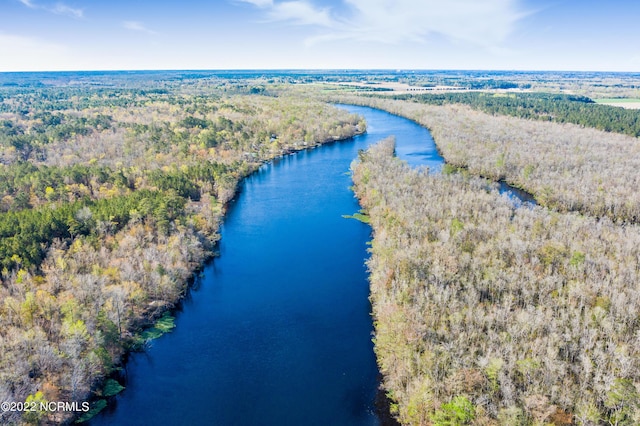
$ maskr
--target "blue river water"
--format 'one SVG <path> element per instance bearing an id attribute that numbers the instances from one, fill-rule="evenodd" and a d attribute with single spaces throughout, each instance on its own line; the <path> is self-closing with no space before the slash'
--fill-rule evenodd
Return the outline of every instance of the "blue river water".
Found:
<path id="1" fill-rule="evenodd" d="M 366 107 L 340 106 L 365 117 L 369 132 L 351 139 L 277 159 L 245 179 L 236 198 L 230 205 L 221 230 L 220 255 L 207 265 L 177 314 L 175 330 L 154 341 L 148 350 L 131 356 L 126 366 L 125 381 L 126 390 L 116 397 L 102 413 L 91 421 L 90 425 L 379 425 L 374 406 L 378 372 L 373 351 L 368 282 L 365 264 L 370 228 L 362 223 L 341 216 L 359 211 L 359 206 L 350 189 L 349 165 L 360 150 L 392 134 L 396 137 L 398 155 L 412 164 L 440 168 L 442 161 L 427 130 L 409 120 Z"/>

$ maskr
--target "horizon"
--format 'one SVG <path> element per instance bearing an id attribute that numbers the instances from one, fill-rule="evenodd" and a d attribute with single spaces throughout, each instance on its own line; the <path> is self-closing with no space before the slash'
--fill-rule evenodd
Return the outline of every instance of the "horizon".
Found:
<path id="1" fill-rule="evenodd" d="M 629 75 L 640 74 L 640 70 L 636 71 L 594 70 L 561 69 L 490 69 L 436 68 L 429 69 L 411 68 L 188 68 L 126 69 L 84 69 L 38 70 L 16 70 L 4 71 L 0 70 L 0 74 L 21 74 L 54 73 L 62 74 L 67 73 L 118 73 L 129 72 L 133 73 L 158 72 L 209 72 L 213 73 L 226 72 L 316 72 L 320 73 L 331 72 L 339 73 L 358 72 L 417 73 L 453 72 L 476 73 L 522 73 L 533 74 L 556 73 L 597 74 L 627 74 Z"/>

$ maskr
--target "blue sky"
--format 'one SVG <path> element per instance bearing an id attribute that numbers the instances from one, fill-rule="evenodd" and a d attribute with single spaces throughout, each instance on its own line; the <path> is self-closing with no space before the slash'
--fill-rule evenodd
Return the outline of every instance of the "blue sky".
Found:
<path id="1" fill-rule="evenodd" d="M 93 0 L 0 0 L 0 71 L 59 70 L 198 69 L 449 69 L 640 71 L 640 2 L 636 0 L 255 0 L 110 1 Z"/>

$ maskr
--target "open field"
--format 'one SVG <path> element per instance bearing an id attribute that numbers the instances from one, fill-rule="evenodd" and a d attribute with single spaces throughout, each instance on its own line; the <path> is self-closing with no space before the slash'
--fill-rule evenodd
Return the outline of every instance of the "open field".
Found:
<path id="1" fill-rule="evenodd" d="M 640 99 L 630 98 L 623 98 L 625 99 L 617 98 L 611 99 L 595 99 L 595 102 L 599 104 L 614 106 L 621 107 L 627 109 L 640 109 Z"/>
<path id="2" fill-rule="evenodd" d="M 376 92 L 393 92 L 394 94 L 415 93 L 427 93 L 450 92 L 465 92 L 470 90 L 468 89 L 455 86 L 433 85 L 435 86 L 417 86 L 405 83 L 395 82 L 364 81 L 362 82 L 345 82 L 329 83 L 344 86 L 352 87 L 358 90 Z"/>

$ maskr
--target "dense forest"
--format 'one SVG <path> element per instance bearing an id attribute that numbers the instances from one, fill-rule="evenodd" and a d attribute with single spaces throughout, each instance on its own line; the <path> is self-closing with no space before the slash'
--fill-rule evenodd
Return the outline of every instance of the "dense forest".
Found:
<path id="1" fill-rule="evenodd" d="M 516 207 L 484 180 L 460 173 L 437 175 L 411 169 L 393 156 L 393 141 L 387 141 L 362 153 L 352 167 L 355 189 L 374 232 L 369 265 L 375 329 L 375 348 L 386 389 L 401 423 L 416 425 L 541 425 L 545 424 L 632 425 L 640 423 L 639 311 L 640 307 L 640 230 L 636 225 L 618 226 L 606 218 L 596 219 L 572 213 L 556 213 L 540 207 Z"/>
<path id="2" fill-rule="evenodd" d="M 598 217 L 608 217 L 617 222 L 637 223 L 640 219 L 640 196 L 636 190 L 640 185 L 640 142 L 638 138 L 581 127 L 576 125 L 551 123 L 504 116 L 494 116 L 473 110 L 465 105 L 434 106 L 396 100 L 341 96 L 342 101 L 373 106 L 413 120 L 429 128 L 442 155 L 450 165 L 464 168 L 473 174 L 507 182 L 532 194 L 539 204 L 561 211 L 577 211 Z"/>
<path id="3" fill-rule="evenodd" d="M 467 92 L 463 93 L 452 93 L 409 95 L 393 95 L 392 99 L 405 100 L 410 100 L 431 105 L 460 104 L 468 105 L 474 109 L 495 115 L 507 115 L 522 118 L 563 123 L 571 123 L 604 131 L 621 133 L 636 137 L 640 137 L 640 111 L 605 105 L 596 104 L 589 97 L 560 94 L 538 93 L 505 93 L 483 92 Z"/>
<path id="4" fill-rule="evenodd" d="M 439 177 L 411 170 L 394 158 L 390 141 L 362 154 L 353 171 L 355 189 L 375 233 L 370 264 L 376 352 L 394 413 L 403 424 L 631 425 L 640 423 L 638 315 L 640 188 L 639 112 L 597 105 L 583 95 L 637 96 L 637 76 L 539 73 L 355 71 L 351 72 L 167 72 L 0 74 L 0 401 L 91 401 L 95 411 L 106 406 L 106 399 L 123 388 L 112 378 L 129 351 L 143 349 L 152 338 L 173 327 L 171 314 L 199 268 L 214 252 L 225 204 L 234 196 L 238 181 L 271 158 L 363 132 L 366 126 L 361 118 L 330 107 L 325 100 L 373 106 L 412 119 L 430 129 L 452 173 Z M 351 96 L 327 83 L 370 80 L 432 86 L 443 84 L 463 89 L 548 88 L 582 94 L 449 93 L 390 98 Z M 476 175 L 508 182 L 533 194 L 538 203 L 553 210 L 525 207 L 516 209 Z M 72 421 L 65 413 L 1 412 L 1 424 L 46 424 Z"/>
<path id="5" fill-rule="evenodd" d="M 99 409 L 119 385 L 105 379 L 120 366 L 126 352 L 144 347 L 146 340 L 172 327 L 169 312 L 185 294 L 190 277 L 215 250 L 218 226 L 225 205 L 233 196 L 239 180 L 271 158 L 322 143 L 347 138 L 365 130 L 365 123 L 358 117 L 315 101 L 283 96 L 277 98 L 257 95 L 254 87 L 198 80 L 196 84 L 165 84 L 163 88 L 11 87 L 0 90 L 0 389 L 1 401 L 83 401 L 91 398 Z M 69 421 L 62 413 L 26 412 L 0 412 L 0 424 Z"/>

